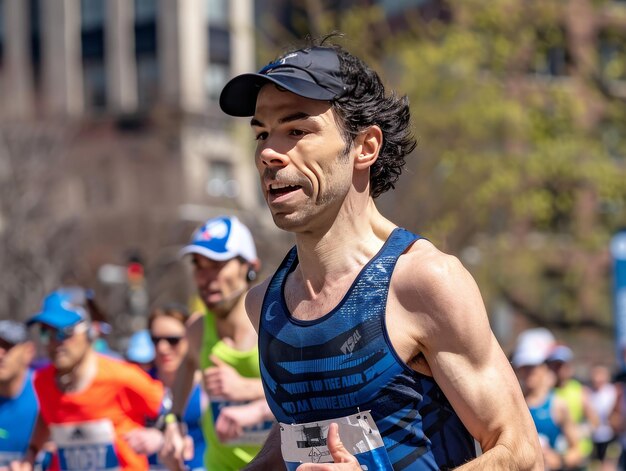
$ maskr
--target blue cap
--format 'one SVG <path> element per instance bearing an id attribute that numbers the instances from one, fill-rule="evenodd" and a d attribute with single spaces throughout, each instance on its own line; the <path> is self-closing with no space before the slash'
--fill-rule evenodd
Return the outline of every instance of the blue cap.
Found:
<path id="1" fill-rule="evenodd" d="M 241 257 L 250 263 L 257 262 L 257 255 L 253 238 L 248 228 L 243 224 L 235 216 L 222 216 L 208 220 L 204 225 L 195 231 L 189 244 L 180 251 L 181 256 L 190 253 L 196 253 L 216 261 L 224 261 L 232 259 L 236 257 Z"/>
<path id="2" fill-rule="evenodd" d="M 78 304 L 79 299 L 74 296 L 79 292 L 74 292 L 74 290 L 62 289 L 51 292 L 44 300 L 41 311 L 28 320 L 27 325 L 31 325 L 37 323 L 45 324 L 56 329 L 65 329 L 81 322 L 89 320 L 89 315 L 85 308 Z"/>
<path id="3" fill-rule="evenodd" d="M 151 339 L 149 331 L 144 329 L 136 332 L 130 337 L 128 347 L 126 351 L 126 356 L 127 360 L 137 363 L 148 363 L 154 360 L 155 356 L 155 349 Z"/>

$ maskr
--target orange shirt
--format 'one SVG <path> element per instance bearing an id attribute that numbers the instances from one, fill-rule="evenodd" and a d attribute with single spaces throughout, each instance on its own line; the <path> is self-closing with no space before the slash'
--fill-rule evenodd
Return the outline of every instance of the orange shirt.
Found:
<path id="1" fill-rule="evenodd" d="M 135 428 L 144 426 L 146 418 L 155 418 L 159 413 L 164 393 L 163 385 L 138 367 L 120 360 L 98 355 L 98 371 L 93 381 L 85 390 L 75 393 L 62 393 L 55 384 L 55 367 L 50 365 L 37 372 L 33 383 L 39 399 L 41 417 L 50 429 L 52 440 L 58 445 L 61 470 L 95 469 L 100 470 L 148 470 L 147 457 L 135 453 L 122 437 L 125 433 Z"/>

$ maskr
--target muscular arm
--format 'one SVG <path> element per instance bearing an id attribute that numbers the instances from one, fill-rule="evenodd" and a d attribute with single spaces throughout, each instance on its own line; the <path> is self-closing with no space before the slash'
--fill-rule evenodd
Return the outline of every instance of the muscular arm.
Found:
<path id="1" fill-rule="evenodd" d="M 471 435 L 480 443 L 483 452 L 481 456 L 458 469 L 467 470 L 498 469 L 537 470 L 542 469 L 542 458 L 537 434 L 514 373 L 490 328 L 484 305 L 477 286 L 473 279 L 456 258 L 444 255 L 427 242 L 419 242 L 419 247 L 400 258 L 393 278 L 396 306 L 402 314 L 393 316 L 390 335 L 401 356 L 409 361 L 417 355 L 423 355 L 427 368 L 439 385 Z"/>

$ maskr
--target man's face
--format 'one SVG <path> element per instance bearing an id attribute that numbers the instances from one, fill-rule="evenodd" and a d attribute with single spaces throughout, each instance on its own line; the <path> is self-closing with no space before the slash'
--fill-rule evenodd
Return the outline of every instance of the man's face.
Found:
<path id="1" fill-rule="evenodd" d="M 234 258 L 226 261 L 216 261 L 195 253 L 191 255 L 194 269 L 194 277 L 200 297 L 209 309 L 224 308 L 223 311 L 228 311 L 238 298 L 238 294 L 243 293 L 247 287 L 246 275 L 248 268 L 247 264 L 238 258 Z"/>
<path id="2" fill-rule="evenodd" d="M 34 353 L 34 347 L 31 341 L 16 344 L 12 344 L 0 339 L 0 384 L 6 384 L 21 376 L 32 360 Z"/>
<path id="3" fill-rule="evenodd" d="M 334 221 L 352 185 L 353 165 L 352 147 L 348 152 L 335 115 L 328 102 L 304 98 L 287 91 L 282 91 L 273 85 L 265 85 L 258 95 L 255 114 L 250 122 L 257 141 L 255 161 L 260 176 L 262 190 L 276 225 L 283 229 L 296 232 L 302 232 Z"/>
<path id="4" fill-rule="evenodd" d="M 88 326 L 86 322 L 82 322 L 62 330 L 59 330 L 44 324 L 40 324 L 40 338 L 46 349 L 48 356 L 58 371 L 68 371 L 74 368 L 84 357 L 91 347 L 87 334 Z"/>
<path id="5" fill-rule="evenodd" d="M 516 367 L 515 371 L 522 390 L 525 395 L 534 392 L 543 386 L 547 380 L 546 375 L 548 371 L 546 364 L 540 364 L 538 365 L 527 365 Z"/>

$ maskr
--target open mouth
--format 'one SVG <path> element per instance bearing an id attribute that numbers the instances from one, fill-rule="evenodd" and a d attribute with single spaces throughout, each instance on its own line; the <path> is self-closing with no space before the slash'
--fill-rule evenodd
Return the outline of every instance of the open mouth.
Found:
<path id="1" fill-rule="evenodd" d="M 302 188 L 300 185 L 289 185 L 271 184 L 269 190 L 270 195 L 275 196 L 279 196 L 284 195 Z"/>

